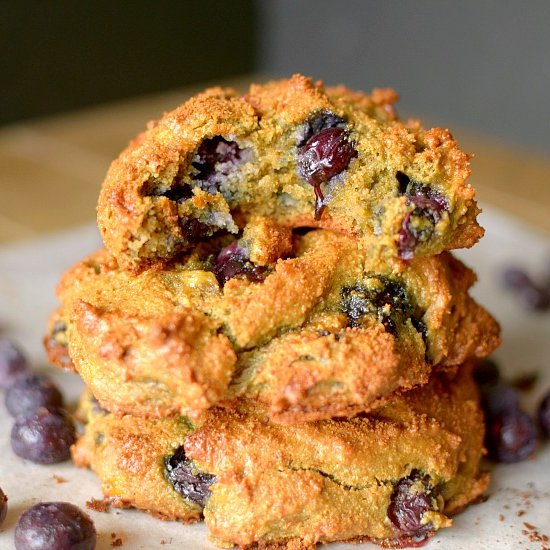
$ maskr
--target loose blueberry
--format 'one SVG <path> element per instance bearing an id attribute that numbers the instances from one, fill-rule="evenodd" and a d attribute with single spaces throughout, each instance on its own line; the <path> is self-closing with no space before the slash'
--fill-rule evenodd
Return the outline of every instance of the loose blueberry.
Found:
<path id="1" fill-rule="evenodd" d="M 177 449 L 174 454 L 165 460 L 165 468 L 166 476 L 171 483 L 175 490 L 187 500 L 200 506 L 204 507 L 210 495 L 210 486 L 215 482 L 216 477 L 210 474 L 199 472 L 192 462 L 186 456 L 183 446 Z"/>
<path id="2" fill-rule="evenodd" d="M 10 387 L 18 376 L 26 372 L 28 367 L 26 359 L 19 347 L 12 341 L 6 338 L 0 338 L 0 387 L 5 389 Z"/>
<path id="3" fill-rule="evenodd" d="M 550 392 L 545 396 L 545 397 L 540 404 L 538 411 L 538 415 L 539 423 L 541 427 L 543 434 L 548 438 L 550 438 Z"/>
<path id="4" fill-rule="evenodd" d="M 490 457 L 499 462 L 512 463 L 521 461 L 532 455 L 536 448 L 537 442 L 537 432 L 535 424 L 531 417 L 525 412 L 519 409 L 508 409 L 500 412 L 489 419 L 486 437 L 486 442 Z"/>
<path id="5" fill-rule="evenodd" d="M 431 522 L 423 523 L 422 519 L 425 513 L 431 510 L 437 510 L 437 505 L 434 490 L 426 478 L 422 478 L 419 472 L 413 471 L 409 477 L 401 479 L 395 486 L 387 512 L 387 515 L 399 535 L 414 537 L 423 537 L 429 534 L 433 529 Z"/>
<path id="6" fill-rule="evenodd" d="M 59 390 L 53 382 L 47 377 L 43 375 L 32 374 L 28 374 L 17 379 L 14 383 L 7 391 L 5 397 L 6 408 L 13 417 L 34 411 L 41 407 L 52 409 L 63 408 L 63 399 Z"/>
<path id="7" fill-rule="evenodd" d="M 96 545 L 96 530 L 90 517 L 73 504 L 65 502 L 47 502 L 35 505 L 22 514 L 16 526 L 14 539 L 16 550 L 93 550 Z"/>
<path id="8" fill-rule="evenodd" d="M 508 384 L 500 381 L 499 383 L 482 387 L 482 407 L 487 417 L 491 418 L 501 413 L 509 412 L 513 412 L 519 409 L 519 393 L 515 388 Z"/>
<path id="9" fill-rule="evenodd" d="M 550 291 L 534 286 L 524 286 L 518 290 L 520 300 L 527 309 L 538 311 L 545 311 L 550 309 Z"/>
<path id="10" fill-rule="evenodd" d="M 256 265 L 250 261 L 246 250 L 238 245 L 238 241 L 235 241 L 222 249 L 216 258 L 213 271 L 222 286 L 229 280 L 236 277 L 245 278 L 253 282 L 259 282 L 263 280 L 267 274 L 265 267 Z"/>
<path id="11" fill-rule="evenodd" d="M 7 505 L 8 500 L 7 497 L 0 487 L 0 526 L 1 526 L 6 517 L 8 509 L 8 503 Z"/>
<path id="12" fill-rule="evenodd" d="M 311 137 L 298 151 L 298 172 L 301 178 L 307 181 L 314 189 L 316 199 L 315 204 L 315 219 L 320 219 L 324 206 L 324 197 L 321 186 L 345 170 L 351 161 L 357 154 L 354 144 L 349 138 L 349 134 L 344 128 L 325 128 Z"/>
<path id="13" fill-rule="evenodd" d="M 526 309 L 537 311 L 545 311 L 550 309 L 550 290 L 544 282 L 542 285 L 537 284 L 524 270 L 516 267 L 509 267 L 503 273 L 503 281 L 506 287 L 515 292 L 516 292 L 521 302 Z"/>
<path id="14" fill-rule="evenodd" d="M 519 289 L 525 287 L 532 286 L 533 282 L 529 276 L 524 270 L 515 267 L 511 267 L 504 270 L 503 275 L 503 281 L 506 286 L 512 289 Z"/>
<path id="15" fill-rule="evenodd" d="M 482 363 L 478 365 L 474 372 L 474 378 L 480 386 L 489 386 L 498 383 L 500 377 L 500 373 L 499 368 L 497 364 L 494 360 L 490 359 L 485 359 Z"/>
<path id="16" fill-rule="evenodd" d="M 232 173 L 236 168 L 250 157 L 249 151 L 241 149 L 236 142 L 227 140 L 219 136 L 213 138 L 205 139 L 199 147 L 192 164 L 195 170 L 192 178 L 200 188 L 209 193 L 214 194 L 220 191 L 220 185 L 223 184 L 228 175 Z"/>
<path id="17" fill-rule="evenodd" d="M 17 456 L 39 464 L 52 464 L 64 461 L 70 458 L 70 448 L 76 439 L 75 427 L 69 416 L 62 411 L 52 412 L 44 408 L 40 408 L 33 413 L 17 417 L 11 431 L 11 443 L 12 449 Z"/>

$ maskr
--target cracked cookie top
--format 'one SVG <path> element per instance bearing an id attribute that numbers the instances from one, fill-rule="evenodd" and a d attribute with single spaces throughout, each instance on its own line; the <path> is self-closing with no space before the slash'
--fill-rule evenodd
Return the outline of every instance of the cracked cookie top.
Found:
<path id="1" fill-rule="evenodd" d="M 296 234 L 263 218 L 247 225 L 239 239 L 226 236 L 207 240 L 163 269 L 147 269 L 136 275 L 123 270 L 112 256 L 102 249 L 66 272 L 57 288 L 62 307 L 52 317 L 46 343 L 51 361 L 60 366 L 74 365 L 104 407 L 118 414 L 159 417 L 182 414 L 196 418 L 214 404 L 244 398 L 256 399 L 267 405 L 273 418 L 284 423 L 356 413 L 377 406 L 395 392 L 425 383 L 433 368 L 454 368 L 470 357 L 485 357 L 499 344 L 498 326 L 492 317 L 469 297 L 468 290 L 475 280 L 474 274 L 449 254 L 412 260 L 404 268 L 399 260 L 389 264 L 364 254 L 356 239 L 322 229 Z"/>
<path id="2" fill-rule="evenodd" d="M 367 95 L 341 87 L 329 88 L 298 74 L 289 79 L 253 86 L 243 95 L 231 89 L 212 88 L 196 96 L 152 124 L 129 145 L 112 164 L 103 183 L 98 204 L 98 223 L 106 248 L 114 255 L 122 268 L 135 271 L 167 262 L 207 237 L 222 232 L 236 233 L 253 216 L 267 216 L 290 227 L 323 227 L 366 238 L 372 253 L 386 259 L 397 257 L 405 260 L 472 245 L 484 234 L 475 219 L 478 212 L 472 187 L 467 183 L 469 157 L 459 149 L 447 129 L 424 129 L 417 121 L 399 122 L 393 107 L 398 95 L 391 90 L 378 89 Z"/>
<path id="3" fill-rule="evenodd" d="M 73 450 L 76 464 L 90 467 L 99 474 L 106 497 L 116 497 L 115 504 L 131 505 L 173 519 L 193 520 L 202 511 L 211 535 L 216 541 L 243 547 L 254 544 L 269 545 L 291 541 L 299 548 L 308 548 L 318 542 L 366 538 L 393 543 L 424 539 L 451 523 L 448 517 L 479 497 L 487 486 L 488 476 L 478 471 L 483 447 L 483 422 L 476 389 L 470 375 L 470 366 L 464 364 L 457 377 L 451 378 L 442 373 L 431 378 L 427 385 L 400 395 L 385 406 L 352 419 L 320 421 L 285 425 L 271 423 L 263 406 L 242 400 L 235 409 L 211 408 L 199 423 L 191 427 L 187 421 L 173 419 L 149 420 L 127 416 L 119 418 L 88 406 L 89 424 Z"/>

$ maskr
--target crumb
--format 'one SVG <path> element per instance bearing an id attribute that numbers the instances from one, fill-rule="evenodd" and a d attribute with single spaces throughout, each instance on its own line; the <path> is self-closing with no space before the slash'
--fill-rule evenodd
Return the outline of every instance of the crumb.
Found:
<path id="1" fill-rule="evenodd" d="M 62 477 L 55 474 L 53 474 L 52 477 L 53 480 L 59 484 L 66 483 L 68 480 Z"/>
<path id="2" fill-rule="evenodd" d="M 523 516 L 526 513 L 525 510 L 520 510 L 518 511 L 517 511 L 516 515 L 519 517 Z"/>
<path id="3" fill-rule="evenodd" d="M 548 545 L 549 539 L 548 535 L 539 533 L 538 529 L 533 525 L 527 522 L 522 523 L 527 528 L 521 531 L 528 538 L 530 542 L 541 542 L 541 550 L 550 550 L 550 546 Z"/>
<path id="4" fill-rule="evenodd" d="M 119 547 L 123 545 L 123 542 L 121 538 L 119 537 L 114 539 L 111 542 L 111 547 Z"/>
<path id="5" fill-rule="evenodd" d="M 505 516 L 502 514 L 499 515 L 499 519 L 501 522 L 505 521 Z"/>
<path id="6" fill-rule="evenodd" d="M 161 539 L 160 543 L 161 545 L 172 544 L 172 538 L 170 538 L 169 541 L 164 540 L 166 539 Z"/>
<path id="7" fill-rule="evenodd" d="M 97 512 L 108 512 L 110 505 L 109 499 L 97 499 L 93 498 L 86 502 L 86 507 Z"/>

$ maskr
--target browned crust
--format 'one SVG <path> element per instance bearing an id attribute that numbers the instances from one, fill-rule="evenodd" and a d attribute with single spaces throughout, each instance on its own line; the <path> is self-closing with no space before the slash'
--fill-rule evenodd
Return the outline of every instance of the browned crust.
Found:
<path id="1" fill-rule="evenodd" d="M 198 418 L 203 411 L 219 402 L 242 398 L 257 399 L 268 406 L 273 419 L 285 423 L 356 414 L 386 402 L 397 392 L 425 383 L 432 369 L 453 369 L 470 358 L 488 356 L 499 343 L 499 327 L 495 320 L 467 294 L 476 276 L 448 252 L 436 257 L 420 258 L 406 264 L 394 263 L 395 269 L 364 256 L 353 238 L 321 230 L 293 238 L 294 257 L 276 260 L 263 283 L 233 278 L 221 288 L 210 270 L 192 255 L 167 268 L 130 275 L 105 251 L 97 252 L 68 270 L 57 286 L 63 309 L 51 318 L 63 318 L 68 327 L 66 336 L 70 358 L 103 407 L 119 415 L 128 414 L 147 417 L 161 417 L 183 414 Z M 377 323 L 351 329 L 341 310 L 341 288 L 355 285 L 368 273 L 380 273 L 403 282 L 423 313 L 429 345 L 428 358 L 421 334 L 409 324 L 395 337 Z M 256 226 L 262 238 L 255 239 L 253 229 L 245 228 L 258 257 L 287 253 L 288 232 L 276 229 L 274 239 L 267 238 L 263 222 Z M 45 338 L 51 360 L 58 365 L 65 350 L 51 347 L 49 337 Z"/>
<path id="2" fill-rule="evenodd" d="M 221 213 L 246 220 L 260 214 L 277 218 L 278 222 L 292 227 L 311 226 L 373 237 L 377 216 L 363 210 L 362 203 L 374 212 L 385 199 L 392 198 L 394 190 L 384 188 L 385 196 L 378 196 L 366 188 L 353 191 L 348 198 L 331 203 L 320 220 L 315 220 L 313 214 L 314 199 L 309 186 L 297 176 L 295 161 L 281 169 L 279 151 L 296 146 L 296 129 L 314 113 L 330 110 L 346 117 L 353 129 L 352 134 L 361 158 L 380 158 L 395 170 L 404 170 L 412 177 L 421 178 L 445 188 L 452 204 L 450 224 L 441 228 L 441 242 L 425 253 L 437 253 L 447 249 L 472 246 L 484 233 L 475 220 L 478 210 L 474 197 L 474 190 L 466 181 L 469 176 L 469 156 L 460 150 L 449 131 L 441 128 L 423 129 L 417 121 L 403 124 L 397 120 L 393 107 L 398 95 L 391 89 L 376 89 L 369 95 L 349 90 L 343 86 L 325 89 L 322 82 L 295 74 L 290 79 L 251 86 L 248 94 L 240 95 L 233 89 L 212 88 L 194 97 L 153 123 L 128 146 L 112 164 L 103 183 L 98 205 L 98 223 L 106 246 L 126 269 L 137 271 L 161 265 L 191 245 L 182 232 L 179 218 L 192 210 L 199 216 L 212 206 Z M 170 186 L 180 166 L 189 167 L 200 142 L 215 135 L 235 139 L 253 150 L 256 158 L 246 170 L 259 198 L 239 200 L 230 206 L 220 194 L 197 193 L 187 207 L 180 207 L 163 196 L 150 196 L 147 186 L 158 183 L 163 189 Z M 374 239 L 385 255 L 394 255 L 400 224 L 407 210 L 405 202 L 393 201 L 383 235 Z M 361 182 L 372 179 L 371 169 L 357 162 L 349 168 L 354 187 L 361 187 Z M 289 213 L 275 204 L 280 193 L 290 193 L 300 205 Z"/>

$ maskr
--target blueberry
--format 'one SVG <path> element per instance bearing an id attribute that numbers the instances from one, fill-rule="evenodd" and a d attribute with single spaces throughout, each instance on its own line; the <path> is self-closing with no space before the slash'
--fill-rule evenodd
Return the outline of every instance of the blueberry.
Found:
<path id="1" fill-rule="evenodd" d="M 533 282 L 529 276 L 524 270 L 514 267 L 509 267 L 504 270 L 503 275 L 503 281 L 506 286 L 512 289 L 517 289 L 525 287 L 532 286 Z"/>
<path id="2" fill-rule="evenodd" d="M 407 203 L 413 205 L 413 210 L 407 214 L 403 220 L 398 237 L 398 256 L 408 261 L 414 257 L 415 250 L 418 245 L 429 240 L 433 234 L 435 224 L 439 222 L 442 217 L 443 212 L 449 210 L 448 201 L 431 187 L 411 179 L 402 172 L 397 172 L 396 177 L 398 184 L 399 193 L 407 197 Z"/>
<path id="3" fill-rule="evenodd" d="M 536 311 L 545 311 L 550 309 L 550 291 L 538 287 L 533 285 L 534 286 L 525 286 L 519 289 L 518 288 L 519 297 L 524 306 L 528 309 Z"/>
<path id="4" fill-rule="evenodd" d="M 499 462 L 512 463 L 521 461 L 531 456 L 535 450 L 537 443 L 537 432 L 535 424 L 531 417 L 525 412 L 519 409 L 506 409 L 499 412 L 489 419 L 487 428 L 486 443 L 490 457 Z"/>
<path id="5" fill-rule="evenodd" d="M 33 413 L 17 417 L 11 431 L 11 443 L 12 449 L 17 456 L 39 464 L 52 464 L 64 461 L 70 458 L 70 447 L 76 441 L 76 436 L 74 424 L 68 415 L 62 411 L 53 412 L 41 407 Z"/>
<path id="6" fill-rule="evenodd" d="M 503 282 L 508 288 L 516 292 L 522 304 L 529 310 L 544 311 L 550 309 L 550 288 L 547 288 L 544 284 L 539 286 L 524 270 L 516 267 L 509 267 L 503 273 Z"/>
<path id="7" fill-rule="evenodd" d="M 512 412 L 518 410 L 520 406 L 519 401 L 519 393 L 515 388 L 508 384 L 500 381 L 499 383 L 482 387 L 482 406 L 487 417 L 490 418 L 504 412 Z"/>
<path id="8" fill-rule="evenodd" d="M 26 372 L 28 367 L 26 359 L 19 347 L 12 341 L 6 338 L 0 338 L 0 388 L 9 388 L 18 376 Z"/>
<path id="9" fill-rule="evenodd" d="M 16 526 L 14 538 L 16 550 L 93 550 L 96 545 L 96 530 L 90 517 L 73 504 L 65 502 L 47 502 L 38 504 L 30 508 L 22 514 Z"/>
<path id="10" fill-rule="evenodd" d="M 5 403 L 8 411 L 13 417 L 23 414 L 31 412 L 41 407 L 52 409 L 63 408 L 63 399 L 61 393 L 53 382 L 47 377 L 43 375 L 32 374 L 28 374 L 18 378 L 15 382 L 7 391 L 5 397 Z"/>
<path id="11" fill-rule="evenodd" d="M 401 479 L 395 486 L 387 511 L 387 515 L 399 535 L 414 537 L 422 537 L 428 535 L 433 529 L 431 522 L 422 524 L 422 518 L 426 512 L 437 509 L 436 495 L 434 490 L 426 477 L 423 478 L 418 471 L 413 471 L 409 477 Z"/>
<path id="12" fill-rule="evenodd" d="M 8 505 L 7 502 L 8 500 L 5 494 L 0 487 L 0 526 L 1 526 L 6 517 L 8 509 Z"/>
<path id="13" fill-rule="evenodd" d="M 186 456 L 183 446 L 180 446 L 172 456 L 166 458 L 165 463 L 165 470 L 166 476 L 176 491 L 187 500 L 200 506 L 204 507 L 210 495 L 210 486 L 215 482 L 216 477 L 210 474 L 199 472 L 192 462 Z"/>
<path id="14" fill-rule="evenodd" d="M 365 317 L 374 316 L 385 328 L 390 334 L 397 335 L 399 329 L 409 317 L 415 329 L 426 339 L 427 328 L 421 320 L 422 314 L 412 306 L 410 295 L 402 284 L 382 276 L 372 276 L 363 284 L 359 284 L 353 287 L 343 287 L 341 293 L 342 310 L 346 314 L 350 326 L 357 327 L 362 325 Z"/>
<path id="15" fill-rule="evenodd" d="M 499 368 L 497 364 L 494 360 L 490 359 L 485 359 L 482 363 L 477 366 L 474 372 L 474 378 L 480 386 L 489 386 L 498 383 L 500 376 Z"/>
<path id="16" fill-rule="evenodd" d="M 415 250 L 418 244 L 426 242 L 430 239 L 433 234 L 435 224 L 441 219 L 442 213 L 445 209 L 441 202 L 435 199 L 423 197 L 422 195 L 414 195 L 408 198 L 408 202 L 414 205 L 414 209 L 405 216 L 399 233 L 398 242 L 398 256 L 402 259 L 409 260 L 414 257 Z"/>
<path id="17" fill-rule="evenodd" d="M 220 187 L 224 182 L 228 175 L 232 173 L 236 168 L 250 157 L 249 151 L 241 149 L 236 142 L 227 140 L 220 136 L 206 139 L 200 144 L 192 164 L 195 171 L 192 178 L 198 187 L 209 193 L 214 194 L 220 191 Z"/>
<path id="18" fill-rule="evenodd" d="M 547 394 L 539 405 L 538 414 L 539 423 L 541 427 L 543 434 L 548 438 L 550 438 L 550 391 Z"/>
<path id="19" fill-rule="evenodd" d="M 265 267 L 256 265 L 250 261 L 246 250 L 238 245 L 238 241 L 235 241 L 222 249 L 216 258 L 213 270 L 219 282 L 223 285 L 229 280 L 236 277 L 245 278 L 254 282 L 259 282 L 263 280 L 267 274 Z"/>
<path id="20" fill-rule="evenodd" d="M 344 119 L 335 113 L 328 111 L 322 111 L 317 113 L 316 113 L 305 122 L 297 143 L 298 147 L 302 147 L 313 135 L 317 134 L 326 129 L 333 128 L 340 128 L 344 129 L 346 127 L 346 123 Z"/>
<path id="21" fill-rule="evenodd" d="M 320 185 L 325 183 L 345 170 L 351 161 L 357 154 L 354 144 L 349 138 L 349 134 L 344 128 L 333 127 L 324 129 L 310 137 L 307 141 L 298 151 L 298 172 L 301 178 L 307 181 L 314 189 L 316 199 L 315 204 L 315 219 L 320 219 L 324 206 L 324 196 Z"/>

